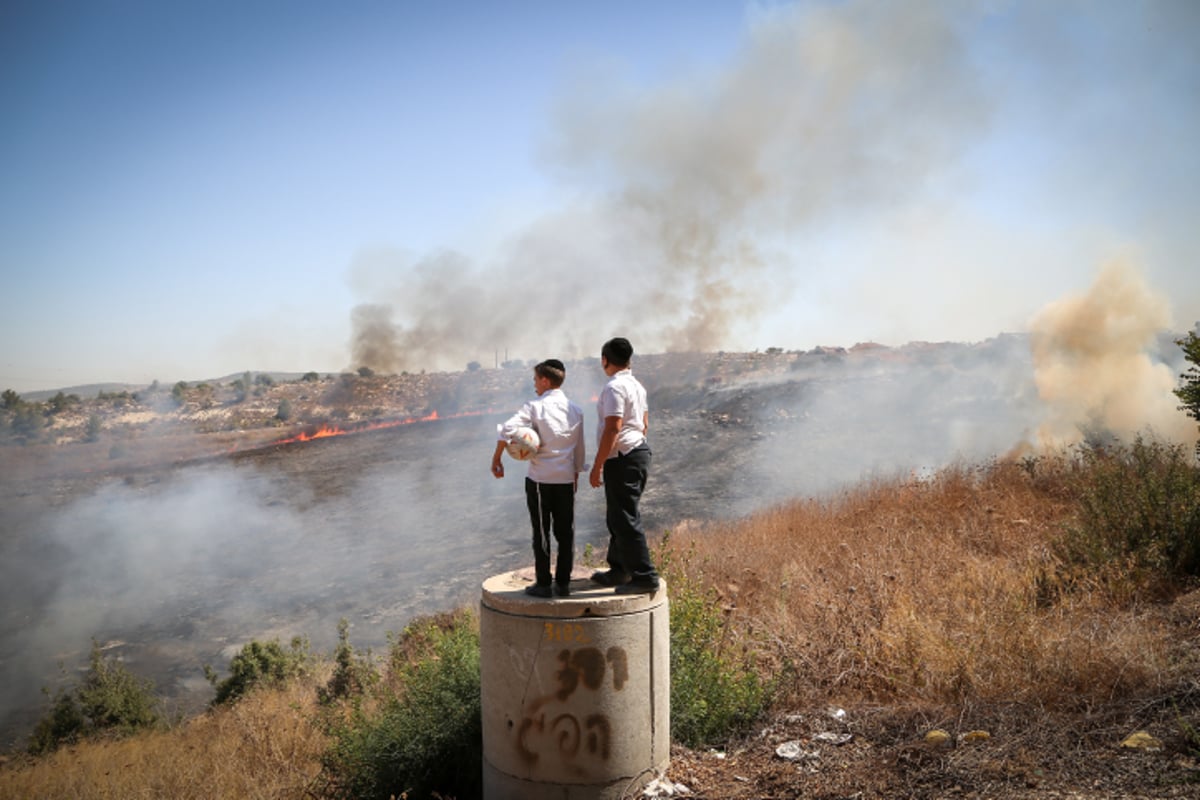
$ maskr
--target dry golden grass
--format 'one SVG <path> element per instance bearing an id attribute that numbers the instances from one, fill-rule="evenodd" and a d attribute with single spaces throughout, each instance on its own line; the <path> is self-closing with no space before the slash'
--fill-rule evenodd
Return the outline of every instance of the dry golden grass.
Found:
<path id="1" fill-rule="evenodd" d="M 0 797 L 34 800 L 41 798 L 78 798 L 124 800 L 131 798 L 216 799 L 301 798 L 320 770 L 319 757 L 327 742 L 315 724 L 315 686 L 311 680 L 298 682 L 284 690 L 255 692 L 231 706 L 212 711 L 169 731 L 145 734 L 124 740 L 85 742 L 32 761 L 11 763 L 0 771 Z"/>
<path id="2" fill-rule="evenodd" d="M 739 522 L 682 528 L 672 533 L 671 547 L 692 575 L 716 586 L 737 630 L 759 640 L 792 671 L 781 698 L 784 704 L 910 702 L 954 705 L 1014 704 L 1068 711 L 1091 707 L 1168 680 L 1169 633 L 1137 604 L 1117 604 L 1110 593 L 1074 582 L 1069 589 L 1049 546 L 1072 510 L 1068 486 L 1070 463 L 1039 462 L 1036 478 L 1029 463 L 1004 462 L 948 469 L 931 480 L 900 480 L 861 486 L 829 500 L 793 503 Z"/>

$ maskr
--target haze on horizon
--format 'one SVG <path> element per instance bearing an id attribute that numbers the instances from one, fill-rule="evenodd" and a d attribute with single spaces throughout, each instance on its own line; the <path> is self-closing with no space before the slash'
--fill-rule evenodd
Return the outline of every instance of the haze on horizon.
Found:
<path id="1" fill-rule="evenodd" d="M 445 4 L 175 2 L 11 2 L 0 11 L 0 99 L 8 113 L 0 131 L 0 257 L 6 289 L 0 293 L 0 386 L 22 392 L 92 383 L 192 380 L 254 370 L 450 369 L 506 351 L 514 358 L 593 356 L 605 336 L 623 332 L 643 352 L 976 340 L 1039 327 L 1121 264 L 1145 284 L 1154 323 L 1184 331 L 1200 320 L 1200 244 L 1193 230 L 1200 203 L 1200 51 L 1200 6 L 1183 0 L 1140 2 L 736 2 Z"/>

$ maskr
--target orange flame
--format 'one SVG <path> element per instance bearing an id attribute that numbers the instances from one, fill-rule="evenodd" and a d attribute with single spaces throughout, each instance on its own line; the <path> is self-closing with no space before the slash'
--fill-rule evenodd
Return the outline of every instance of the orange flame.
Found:
<path id="1" fill-rule="evenodd" d="M 271 442 L 268 447 L 306 442 L 318 439 L 390 428 L 417 423 L 483 415 L 497 413 L 491 409 L 461 412 L 442 417 L 435 409 L 424 416 L 365 423 L 344 428 L 339 426 L 324 423 L 314 430 L 301 432 L 295 435 Z"/>

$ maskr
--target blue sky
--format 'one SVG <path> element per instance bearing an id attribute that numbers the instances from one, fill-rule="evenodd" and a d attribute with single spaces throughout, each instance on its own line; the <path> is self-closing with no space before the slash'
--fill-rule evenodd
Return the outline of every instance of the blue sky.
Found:
<path id="1" fill-rule="evenodd" d="M 0 386 L 26 391 L 105 381 L 197 380 L 250 370 L 461 369 L 469 360 L 593 356 L 605 337 L 624 333 L 642 350 L 797 348 L 862 341 L 977 340 L 1026 327 L 1046 304 L 1085 291 L 1105 264 L 1123 260 L 1169 301 L 1175 330 L 1200 320 L 1200 147 L 1200 6 L 1189 2 L 613 2 L 145 2 L 4 0 L 0 5 L 0 337 Z"/>

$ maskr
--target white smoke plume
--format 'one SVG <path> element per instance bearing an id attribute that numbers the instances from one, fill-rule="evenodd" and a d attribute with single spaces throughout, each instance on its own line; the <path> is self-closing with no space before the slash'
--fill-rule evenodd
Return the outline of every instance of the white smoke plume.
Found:
<path id="1" fill-rule="evenodd" d="M 359 289 L 370 301 L 354 311 L 353 364 L 387 372 L 416 367 L 461 369 L 467 361 L 490 357 L 497 345 L 528 358 L 541 355 L 548 341 L 560 357 L 594 356 L 603 340 L 617 332 L 630 337 L 641 352 L 704 351 L 735 347 L 738 328 L 779 307 L 803 284 L 804 266 L 789 262 L 782 244 L 815 223 L 835 220 L 842 210 L 884 206 L 953 160 L 986 120 L 987 108 L 951 13 L 935 4 L 850 3 L 832 8 L 789 8 L 758 12 L 738 55 L 725 71 L 640 91 L 593 77 L 568 87 L 547 152 L 549 161 L 570 183 L 576 201 L 513 235 L 505 250 L 478 264 L 452 251 L 416 258 L 383 251 L 362 255 L 353 268 Z"/>

